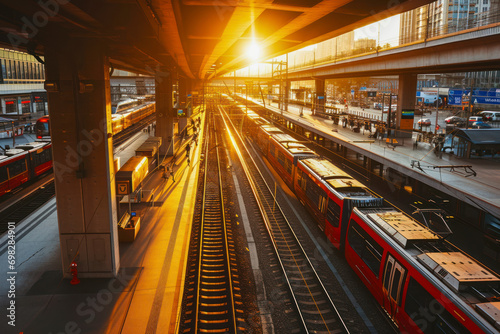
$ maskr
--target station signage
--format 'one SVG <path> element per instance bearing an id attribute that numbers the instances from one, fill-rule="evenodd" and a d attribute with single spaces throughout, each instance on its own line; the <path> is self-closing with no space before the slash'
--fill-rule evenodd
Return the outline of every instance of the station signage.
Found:
<path id="1" fill-rule="evenodd" d="M 120 195 L 128 195 L 130 192 L 129 186 L 129 182 L 127 181 L 118 181 L 116 182 L 117 188 L 117 194 Z"/>
<path id="2" fill-rule="evenodd" d="M 400 129 L 403 130 L 410 130 L 410 132 L 413 128 L 414 120 L 414 109 L 403 109 L 401 113 Z"/>
<path id="3" fill-rule="evenodd" d="M 451 90 L 450 88 L 449 93 L 448 104 L 458 106 L 470 103 L 469 102 L 470 97 L 471 99 L 471 104 L 496 104 L 500 105 L 500 89 L 480 90 L 472 90 L 472 98 L 470 95 L 470 90 Z"/>

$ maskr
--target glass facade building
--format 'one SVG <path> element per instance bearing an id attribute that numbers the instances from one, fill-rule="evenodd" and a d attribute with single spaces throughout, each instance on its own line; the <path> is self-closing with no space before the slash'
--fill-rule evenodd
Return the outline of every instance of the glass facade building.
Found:
<path id="1" fill-rule="evenodd" d="M 45 73 L 44 65 L 33 56 L 22 52 L 4 49 L 0 49 L 0 112 L 2 116 L 27 123 L 33 123 L 40 117 L 47 113 L 47 95 L 44 89 Z"/>

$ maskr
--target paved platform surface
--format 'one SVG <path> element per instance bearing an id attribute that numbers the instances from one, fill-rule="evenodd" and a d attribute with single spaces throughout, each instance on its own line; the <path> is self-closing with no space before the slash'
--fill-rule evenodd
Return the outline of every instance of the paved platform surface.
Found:
<path id="1" fill-rule="evenodd" d="M 183 147 L 189 141 L 189 137 L 180 142 L 178 155 L 162 161 L 172 167 L 175 178 L 164 179 L 162 172 L 153 172 L 148 178 L 144 187 L 152 196 L 152 203 L 134 204 L 133 208 L 141 217 L 141 228 L 135 241 L 131 243 L 120 243 L 120 272 L 117 278 L 82 278 L 79 285 L 71 285 L 69 279 L 64 279 L 61 269 L 61 260 L 55 198 L 51 200 L 35 213 L 16 226 L 15 274 L 8 274 L 7 234 L 0 237 L 0 267 L 5 272 L 0 282 L 0 305 L 1 311 L 0 333 L 173 333 L 177 326 L 184 279 L 187 252 L 194 206 L 200 147 L 191 145 L 191 166 L 187 166 L 187 162 Z M 119 154 L 122 166 L 134 153 L 136 148 L 148 137 L 148 133 L 140 133 Z M 11 300 L 15 301 L 15 326 L 10 326 L 7 308 Z M 8 297 L 10 288 L 15 289 L 15 298 Z M 15 276 L 15 284 L 11 285 L 6 279 Z M 194 115 L 193 118 L 204 117 L 204 113 Z M 22 138 L 16 138 L 16 142 L 23 143 Z M 25 142 L 31 142 L 33 138 L 25 138 Z M 121 205 L 122 212 L 129 207 Z"/>

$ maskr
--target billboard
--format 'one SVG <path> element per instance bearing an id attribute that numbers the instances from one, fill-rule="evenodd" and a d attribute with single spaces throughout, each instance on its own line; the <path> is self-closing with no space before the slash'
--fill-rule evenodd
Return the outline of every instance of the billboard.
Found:
<path id="1" fill-rule="evenodd" d="M 410 130 L 410 132 L 413 128 L 414 120 L 414 109 L 403 109 L 401 114 L 400 129 L 401 130 Z"/>

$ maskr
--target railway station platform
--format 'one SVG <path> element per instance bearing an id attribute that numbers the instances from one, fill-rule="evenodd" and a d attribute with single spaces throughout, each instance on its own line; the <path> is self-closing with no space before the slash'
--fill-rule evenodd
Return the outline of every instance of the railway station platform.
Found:
<path id="1" fill-rule="evenodd" d="M 444 152 L 437 155 L 433 153 L 433 144 L 421 142 L 415 147 L 415 138 L 398 139 L 397 145 L 388 145 L 385 139 L 379 139 L 369 138 L 368 131 L 355 132 L 348 127 L 343 128 L 341 116 L 339 124 L 334 124 L 332 120 L 317 116 L 313 116 L 309 108 L 292 105 L 288 106 L 288 111 L 282 111 L 277 107 L 266 103 L 266 108 L 276 113 L 281 114 L 287 119 L 300 124 L 307 129 L 323 133 L 327 136 L 335 138 L 352 147 L 359 147 L 367 157 L 376 157 L 383 162 L 385 166 L 389 166 L 403 173 L 415 172 L 422 178 L 428 178 L 438 190 L 451 189 L 460 200 L 468 199 L 479 205 L 498 217 L 500 216 L 500 158 L 472 159 L 459 158 L 452 154 Z M 500 253 L 485 246 L 484 239 L 482 232 L 465 224 L 456 223 L 449 227 L 455 232 L 449 239 L 466 252 L 482 262 L 495 271 L 500 274 Z M 476 176 L 466 174 L 463 169 L 433 168 L 437 166 L 457 166 L 459 165 L 470 165 Z M 412 161 L 418 161 L 422 169 L 412 166 Z M 248 99 L 258 104 L 262 105 L 262 100 Z M 442 114 L 443 119 L 448 116 Z"/>
<path id="2" fill-rule="evenodd" d="M 142 188 L 152 196 L 149 202 L 133 204 L 132 208 L 141 218 L 141 226 L 135 240 L 130 243 L 120 242 L 120 271 L 116 278 L 80 278 L 80 284 L 70 285 L 70 279 L 63 278 L 55 198 L 15 227 L 15 281 L 8 282 L 5 278 L 0 281 L 0 306 L 6 311 L 10 300 L 15 300 L 15 327 L 4 321 L 0 322 L 0 333 L 173 333 L 177 325 L 182 296 L 191 225 L 195 202 L 200 152 L 200 145 L 191 145 L 191 163 L 189 167 L 183 146 L 193 138 L 187 137 L 179 142 L 177 154 L 162 161 L 172 167 L 173 174 L 166 179 L 161 171 L 151 172 Z M 115 153 L 122 157 L 121 165 L 150 134 L 142 132 L 124 150 Z M 7 238 L 6 234 L 0 238 L 0 261 L 6 269 L 8 259 Z M 15 298 L 8 298 L 9 290 L 15 290 Z M 205 113 L 197 113 L 193 118 L 204 117 Z M 121 205 L 120 210 L 127 210 L 128 206 Z"/>

